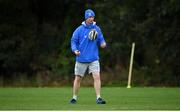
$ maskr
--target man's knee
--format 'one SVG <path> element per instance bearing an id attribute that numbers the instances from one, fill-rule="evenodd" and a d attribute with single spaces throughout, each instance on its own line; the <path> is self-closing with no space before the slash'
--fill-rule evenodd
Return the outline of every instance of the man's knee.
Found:
<path id="1" fill-rule="evenodd" d="M 77 75 L 75 77 L 75 81 L 80 82 L 81 82 L 82 78 L 81 76 Z"/>
<path id="2" fill-rule="evenodd" d="M 93 72 L 95 73 L 92 73 L 94 80 L 100 80 L 100 74 L 97 72 Z"/>

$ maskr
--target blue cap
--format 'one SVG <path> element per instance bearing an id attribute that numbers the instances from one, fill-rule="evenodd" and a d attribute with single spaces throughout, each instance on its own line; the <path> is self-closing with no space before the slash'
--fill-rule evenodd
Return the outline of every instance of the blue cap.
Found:
<path id="1" fill-rule="evenodd" d="M 89 19 L 88 18 L 93 16 L 94 17 L 95 17 L 95 13 L 92 11 L 94 10 L 88 9 L 85 11 L 85 19 Z"/>

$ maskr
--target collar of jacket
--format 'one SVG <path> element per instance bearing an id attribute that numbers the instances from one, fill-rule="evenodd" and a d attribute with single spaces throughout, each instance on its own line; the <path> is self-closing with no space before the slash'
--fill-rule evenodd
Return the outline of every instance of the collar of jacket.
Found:
<path id="1" fill-rule="evenodd" d="M 84 22 L 86 21 L 83 21 L 82 24 L 85 28 L 90 28 L 91 29 L 92 27 L 93 29 L 96 24 L 96 22 L 94 22 L 88 25 Z"/>

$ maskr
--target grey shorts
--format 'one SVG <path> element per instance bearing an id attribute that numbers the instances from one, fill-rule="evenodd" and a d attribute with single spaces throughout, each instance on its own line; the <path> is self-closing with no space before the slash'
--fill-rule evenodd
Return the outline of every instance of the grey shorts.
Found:
<path id="1" fill-rule="evenodd" d="M 75 70 L 75 75 L 79 75 L 83 77 L 84 76 L 87 69 L 88 69 L 88 73 L 91 74 L 89 73 L 94 73 L 94 72 L 98 74 L 100 73 L 100 65 L 98 60 L 93 62 L 88 63 L 76 62 L 74 72 Z"/>

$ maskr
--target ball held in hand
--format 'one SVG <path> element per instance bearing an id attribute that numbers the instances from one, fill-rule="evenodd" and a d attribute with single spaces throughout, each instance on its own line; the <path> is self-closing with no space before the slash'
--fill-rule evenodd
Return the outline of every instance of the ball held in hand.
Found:
<path id="1" fill-rule="evenodd" d="M 98 32 L 94 29 L 92 29 L 89 33 L 89 35 L 88 36 L 90 40 L 95 40 L 97 38 Z"/>

